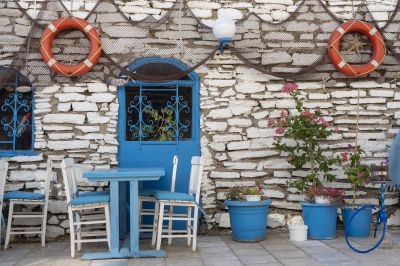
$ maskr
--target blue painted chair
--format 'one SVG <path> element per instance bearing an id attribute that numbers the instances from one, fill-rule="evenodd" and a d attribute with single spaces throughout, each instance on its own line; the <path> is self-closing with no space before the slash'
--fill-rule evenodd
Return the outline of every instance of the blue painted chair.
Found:
<path id="1" fill-rule="evenodd" d="M 203 171 L 203 160 L 201 156 L 193 156 L 191 160 L 191 168 L 188 193 L 164 191 L 155 191 L 154 197 L 157 199 L 155 209 L 155 216 L 153 227 L 152 245 L 156 244 L 156 249 L 160 251 L 162 238 L 165 238 L 169 240 L 175 238 L 187 238 L 187 243 L 189 247 L 192 243 L 192 250 L 196 251 L 199 206 L 201 182 Z M 177 221 L 186 221 L 186 229 L 182 231 L 174 230 L 170 227 L 169 230 L 163 230 L 164 221 L 170 222 Z M 164 208 L 178 206 L 186 207 L 187 209 L 186 213 L 169 213 L 165 214 Z M 170 240 L 167 244 L 171 244 Z"/>
<path id="2" fill-rule="evenodd" d="M 110 214 L 109 210 L 110 200 L 109 192 L 99 192 L 79 193 L 76 183 L 76 177 L 74 167 L 74 162 L 72 158 L 67 158 L 62 160 L 61 165 L 67 201 L 68 212 L 70 227 L 71 257 L 75 258 L 75 246 L 80 252 L 82 243 L 95 242 L 108 242 L 108 248 L 110 248 Z"/>
<path id="3" fill-rule="evenodd" d="M 5 193 L 3 197 L 5 201 L 9 201 L 9 211 L 7 221 L 6 240 L 3 248 L 7 250 L 11 235 L 32 234 L 39 234 L 41 237 L 41 243 L 42 247 L 45 247 L 45 242 L 47 219 L 47 215 L 49 196 L 50 184 L 52 177 L 52 162 L 48 158 L 46 168 L 45 184 L 43 189 L 43 193 L 30 192 L 24 191 L 13 191 Z M 13 224 L 16 220 L 21 220 L 24 219 L 40 219 L 41 223 L 40 227 L 34 227 L 20 226 Z M 39 212 L 34 208 L 40 207 Z"/>
<path id="4" fill-rule="evenodd" d="M 4 225 L 4 218 L 2 213 L 3 207 L 3 201 L 4 189 L 7 175 L 8 167 L 8 162 L 3 159 L 0 159 L 0 244 L 1 242 L 1 234 L 2 230 L 1 229 L 2 225 Z"/>
<path id="5" fill-rule="evenodd" d="M 139 232 L 143 233 L 144 232 L 153 232 L 153 224 L 146 224 L 143 222 L 145 216 L 154 216 L 155 210 L 154 208 L 148 207 L 149 203 L 155 204 L 156 200 L 154 196 L 156 189 L 143 189 L 139 191 Z M 170 191 L 173 192 L 175 191 L 176 176 L 177 172 L 178 160 L 178 156 L 174 154 L 173 159 L 173 166 L 171 180 L 171 184 Z M 172 220 L 167 226 L 172 230 Z M 168 211 L 173 213 L 173 206 Z"/>

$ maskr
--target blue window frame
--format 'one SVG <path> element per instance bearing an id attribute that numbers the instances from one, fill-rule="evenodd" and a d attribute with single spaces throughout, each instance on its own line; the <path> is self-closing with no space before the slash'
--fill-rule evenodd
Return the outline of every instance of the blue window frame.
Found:
<path id="1" fill-rule="evenodd" d="M 34 142 L 34 116 L 33 112 L 34 104 L 34 90 L 28 79 L 16 70 L 0 67 L 0 157 L 3 156 L 28 155 L 33 154 Z"/>

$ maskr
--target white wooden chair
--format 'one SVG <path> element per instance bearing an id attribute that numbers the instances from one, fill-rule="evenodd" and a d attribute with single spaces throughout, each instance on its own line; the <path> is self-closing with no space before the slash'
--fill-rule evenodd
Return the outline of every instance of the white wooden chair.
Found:
<path id="1" fill-rule="evenodd" d="M 71 257 L 75 258 L 75 245 L 80 252 L 82 243 L 95 242 L 107 242 L 110 248 L 110 217 L 109 208 L 110 198 L 109 193 L 103 191 L 99 192 L 79 193 L 77 186 L 74 166 L 74 162 L 72 158 L 62 159 L 61 166 L 66 194 L 70 227 Z"/>
<path id="2" fill-rule="evenodd" d="M 187 243 L 189 247 L 192 243 L 192 250 L 196 251 L 199 206 L 201 182 L 203 171 L 203 160 L 201 156 L 193 156 L 191 160 L 191 167 L 188 193 L 161 191 L 156 191 L 154 196 L 157 199 L 155 209 L 155 217 L 153 227 L 152 245 L 156 244 L 156 249 L 160 251 L 162 238 L 165 238 L 169 240 L 175 238 L 187 238 Z M 164 221 L 186 221 L 186 230 L 181 231 L 169 229 L 170 230 L 163 230 L 163 225 Z M 186 214 L 182 214 L 168 213 L 166 216 L 164 212 L 165 207 L 172 207 L 174 206 L 182 206 L 187 208 Z M 170 240 L 167 244 L 171 244 Z"/>
<path id="3" fill-rule="evenodd" d="M 3 201 L 4 189 L 6 181 L 7 174 L 8 168 L 8 162 L 3 159 L 0 159 L 0 244 L 1 242 L 1 234 L 2 230 L 1 229 L 2 225 L 4 225 L 4 218 L 2 213 L 3 207 Z"/>
<path id="4" fill-rule="evenodd" d="M 4 201 L 9 201 L 9 211 L 7 221 L 6 240 L 3 248 L 7 250 L 11 235 L 18 235 L 25 234 L 29 235 L 38 234 L 41 236 L 41 243 L 42 247 L 45 247 L 45 242 L 47 219 L 48 202 L 49 200 L 50 183 L 52 178 L 52 163 L 50 159 L 47 160 L 46 168 L 45 185 L 42 193 L 19 191 L 6 192 L 4 195 Z M 40 227 L 32 227 L 13 225 L 13 222 L 18 219 L 40 219 L 41 223 Z M 40 207 L 39 211 L 35 210 L 36 207 Z"/>
<path id="5" fill-rule="evenodd" d="M 139 232 L 143 233 L 144 232 L 153 232 L 153 224 L 146 224 L 143 222 L 145 216 L 154 216 L 156 210 L 150 206 L 146 206 L 146 204 L 151 203 L 155 205 L 156 199 L 154 196 L 156 190 L 152 189 L 145 189 L 143 190 L 139 190 Z M 176 176 L 177 172 L 178 160 L 178 156 L 174 154 L 173 159 L 173 166 L 171 178 L 171 184 L 170 191 L 173 192 L 175 191 Z M 172 231 L 172 221 L 169 222 L 168 227 Z M 173 213 L 173 206 L 168 211 Z"/>

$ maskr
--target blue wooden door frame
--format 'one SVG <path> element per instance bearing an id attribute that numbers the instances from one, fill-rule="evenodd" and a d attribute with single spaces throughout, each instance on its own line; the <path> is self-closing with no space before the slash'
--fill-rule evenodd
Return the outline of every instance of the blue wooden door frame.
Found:
<path id="1" fill-rule="evenodd" d="M 193 72 L 186 76 L 186 79 L 177 80 L 166 82 L 155 82 L 129 81 L 126 85 L 118 87 L 119 112 L 118 123 L 118 138 L 119 144 L 118 157 L 119 167 L 163 167 L 166 173 L 165 177 L 156 182 L 145 182 L 142 187 L 170 190 L 170 178 L 172 170 L 172 157 L 177 153 L 179 160 L 175 190 L 181 192 L 187 192 L 189 184 L 190 168 L 190 158 L 196 155 L 200 155 L 200 117 L 199 94 L 199 76 Z M 168 141 L 126 141 L 126 108 L 125 87 L 133 86 L 141 88 L 177 88 L 175 89 L 190 87 L 191 89 L 192 106 L 191 115 L 191 139 Z M 190 68 L 178 60 L 171 58 L 145 58 L 137 60 L 128 67 L 128 71 L 133 71 L 147 64 L 156 63 L 170 64 L 184 71 Z"/>

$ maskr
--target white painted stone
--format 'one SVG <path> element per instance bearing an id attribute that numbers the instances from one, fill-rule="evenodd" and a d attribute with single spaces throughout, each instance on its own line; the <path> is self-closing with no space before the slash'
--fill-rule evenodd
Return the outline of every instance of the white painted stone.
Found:
<path id="1" fill-rule="evenodd" d="M 256 163 L 232 162 L 224 162 L 224 168 L 225 166 L 228 170 L 229 169 L 246 170 L 255 169 L 257 165 Z"/>
<path id="2" fill-rule="evenodd" d="M 257 82 L 239 82 L 239 83 L 235 85 L 235 90 L 238 92 L 243 93 L 247 93 L 251 94 L 260 92 L 265 91 L 265 85 L 262 84 Z"/>
<path id="3" fill-rule="evenodd" d="M 97 150 L 97 152 L 102 153 L 115 153 L 115 155 L 118 151 L 118 147 L 116 146 L 100 146 Z"/>
<path id="4" fill-rule="evenodd" d="M 211 110 L 209 114 L 208 113 L 208 117 L 215 119 L 229 118 L 233 116 L 232 113 L 231 108 L 227 108 L 225 109 L 217 109 Z"/>
<path id="5" fill-rule="evenodd" d="M 80 130 L 81 131 L 85 133 L 94 132 L 98 132 L 100 131 L 100 127 L 98 126 L 76 126 L 75 128 Z"/>
<path id="6" fill-rule="evenodd" d="M 84 149 L 89 147 L 90 143 L 89 141 L 83 140 L 71 140 L 69 141 L 48 141 L 48 148 L 52 150 L 63 150 L 80 149 Z"/>
<path id="7" fill-rule="evenodd" d="M 78 93 L 64 93 L 60 94 L 56 94 L 54 96 L 60 101 L 58 102 L 63 102 L 80 101 L 84 101 L 86 98 L 86 96 L 82 94 Z"/>
<path id="8" fill-rule="evenodd" d="M 240 178 L 240 174 L 237 172 L 227 172 L 211 171 L 210 176 L 212 178 L 232 179 L 236 179 Z"/>
<path id="9" fill-rule="evenodd" d="M 72 106 L 73 111 L 78 112 L 96 111 L 98 111 L 98 108 L 96 103 L 88 102 L 74 102 L 73 101 Z"/>
<path id="10" fill-rule="evenodd" d="M 46 123 L 50 123 L 63 124 L 67 123 L 68 124 L 80 124 L 80 125 L 84 124 L 85 118 L 85 116 L 81 114 L 46 114 L 43 118 L 43 122 Z"/>
<path id="11" fill-rule="evenodd" d="M 248 178 L 263 177 L 267 176 L 268 173 L 267 172 L 259 171 L 243 171 L 245 172 L 241 172 L 240 175 L 241 177 L 246 178 Z"/>
<path id="12" fill-rule="evenodd" d="M 224 131 L 226 130 L 228 125 L 227 122 L 206 122 L 205 125 L 207 129 L 207 130 L 212 131 Z"/>
<path id="13" fill-rule="evenodd" d="M 397 209 L 395 212 L 388 217 L 387 225 L 390 226 L 399 226 L 400 224 L 400 209 Z"/>
<path id="14" fill-rule="evenodd" d="M 282 192 L 278 190 L 266 189 L 263 194 L 269 198 L 281 198 L 281 199 L 285 198 L 285 194 Z"/>
<path id="15" fill-rule="evenodd" d="M 232 161 L 236 161 L 244 159 L 253 159 L 266 157 L 278 154 L 278 152 L 274 151 L 268 151 L 265 150 L 261 151 L 238 151 L 228 152 L 228 156 L 230 157 Z"/>
<path id="16" fill-rule="evenodd" d="M 52 200 L 50 198 L 48 209 L 49 213 L 57 214 L 64 213 L 64 214 L 67 213 L 67 205 L 66 201 Z"/>
<path id="17" fill-rule="evenodd" d="M 38 162 L 43 161 L 43 153 L 39 153 L 41 154 L 30 156 L 15 156 L 10 158 L 9 161 L 22 162 Z"/>
<path id="18" fill-rule="evenodd" d="M 49 140 L 59 140 L 72 139 L 73 137 L 73 133 L 49 133 L 48 136 Z"/>
<path id="19" fill-rule="evenodd" d="M 227 144 L 227 149 L 231 151 L 236 150 L 245 150 L 249 149 L 250 145 L 250 142 L 248 141 L 240 141 L 238 142 L 231 142 Z"/>
<path id="20" fill-rule="evenodd" d="M 71 103 L 59 103 L 57 106 L 57 111 L 62 112 L 67 112 L 71 110 Z"/>
<path id="21" fill-rule="evenodd" d="M 100 116 L 101 115 L 97 112 L 88 112 L 87 115 L 88 122 L 91 124 L 105 124 L 109 122 L 110 121 L 110 117 Z"/>
<path id="22" fill-rule="evenodd" d="M 275 228 L 285 226 L 286 224 L 286 222 L 285 215 L 276 213 L 269 213 L 267 219 L 267 226 L 271 228 Z"/>
<path id="23" fill-rule="evenodd" d="M 57 226 L 52 225 L 48 225 L 46 228 L 46 238 L 53 239 L 60 237 L 65 235 L 65 230 Z"/>
<path id="24" fill-rule="evenodd" d="M 252 125 L 252 123 L 251 119 L 234 118 L 232 118 L 227 120 L 229 126 L 242 127 L 248 127 Z"/>
<path id="25" fill-rule="evenodd" d="M 229 213 L 225 212 L 226 213 L 217 213 L 215 217 L 216 221 L 216 222 L 220 228 L 230 228 L 230 220 Z"/>
<path id="26" fill-rule="evenodd" d="M 304 224 L 304 221 L 301 215 L 295 215 L 295 216 L 288 218 L 287 223 L 287 225 Z"/>
<path id="27" fill-rule="evenodd" d="M 108 88 L 106 84 L 102 83 L 88 83 L 87 86 L 88 91 L 93 93 L 106 92 L 108 91 Z"/>
<path id="28" fill-rule="evenodd" d="M 116 96 L 114 95 L 116 94 L 108 93 L 96 93 L 89 96 L 87 96 L 86 100 L 90 102 L 97 103 L 108 103 L 114 101 Z"/>

